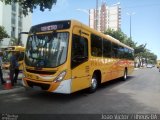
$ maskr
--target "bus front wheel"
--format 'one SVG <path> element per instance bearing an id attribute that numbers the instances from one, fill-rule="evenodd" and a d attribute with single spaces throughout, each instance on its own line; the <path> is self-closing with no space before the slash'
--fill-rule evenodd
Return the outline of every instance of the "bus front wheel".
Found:
<path id="1" fill-rule="evenodd" d="M 89 89 L 90 94 L 91 93 L 95 92 L 98 86 L 97 76 L 95 75 L 94 74 L 91 80 L 91 85 Z"/>

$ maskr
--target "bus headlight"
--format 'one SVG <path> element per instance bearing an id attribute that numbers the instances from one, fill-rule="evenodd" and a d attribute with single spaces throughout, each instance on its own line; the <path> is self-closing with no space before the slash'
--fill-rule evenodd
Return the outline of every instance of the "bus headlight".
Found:
<path id="1" fill-rule="evenodd" d="M 62 81 L 66 74 L 66 71 L 61 72 L 59 75 L 58 75 L 54 81 L 54 82 L 58 82 Z"/>

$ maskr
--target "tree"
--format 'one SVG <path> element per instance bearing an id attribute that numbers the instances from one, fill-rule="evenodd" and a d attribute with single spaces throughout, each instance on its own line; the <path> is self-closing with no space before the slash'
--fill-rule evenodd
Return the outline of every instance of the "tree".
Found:
<path id="1" fill-rule="evenodd" d="M 120 30 L 115 31 L 115 30 L 108 28 L 110 29 L 108 29 L 103 33 L 109 35 L 115 38 L 124 43 L 125 39 L 127 39 L 127 36 Z"/>
<path id="2" fill-rule="evenodd" d="M 143 66 L 145 61 L 145 55 L 147 50 L 146 47 L 147 44 L 142 44 L 140 45 L 135 47 L 134 51 L 135 55 L 135 59 L 138 59 L 134 61 L 136 62 L 137 64 L 138 62 L 138 67 Z"/>
<path id="3" fill-rule="evenodd" d="M 133 40 L 132 42 L 132 39 L 128 38 L 127 35 L 122 32 L 121 29 L 120 29 L 116 31 L 112 29 L 108 29 L 103 33 L 109 35 L 115 38 L 121 42 L 133 48 L 135 48 L 137 43 L 136 44 Z"/>
<path id="4" fill-rule="evenodd" d="M 4 38 L 9 38 L 9 36 L 5 30 L 6 29 L 2 26 L 0 26 L 0 44 L 2 42 Z"/>
<path id="5" fill-rule="evenodd" d="M 157 60 L 157 56 L 153 53 L 149 51 L 151 50 L 148 50 L 145 55 L 147 56 L 145 56 L 146 60 L 146 63 L 149 64 L 156 64 Z"/>
<path id="6" fill-rule="evenodd" d="M 23 12 L 23 13 L 25 16 L 29 13 L 27 12 L 33 12 L 33 8 L 34 9 L 38 6 L 39 6 L 41 11 L 44 11 L 46 9 L 52 10 L 51 9 L 54 4 L 56 4 L 57 0 L 0 0 L 1 1 L 6 3 L 4 4 L 10 4 L 14 2 L 15 3 L 19 3 L 21 5 Z"/>
<path id="7" fill-rule="evenodd" d="M 135 48 L 135 58 L 137 58 L 139 63 L 140 63 L 140 66 L 143 66 L 145 64 L 156 64 L 157 58 L 157 56 L 148 49 L 146 47 L 147 44 L 142 44 L 136 47 Z"/>

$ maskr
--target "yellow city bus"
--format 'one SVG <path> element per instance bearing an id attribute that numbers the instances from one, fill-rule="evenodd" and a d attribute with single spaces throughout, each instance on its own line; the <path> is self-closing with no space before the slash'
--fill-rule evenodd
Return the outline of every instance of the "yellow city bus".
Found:
<path id="1" fill-rule="evenodd" d="M 24 62 L 24 73 L 23 84 L 27 89 L 28 87 L 37 88 L 50 92 L 59 93 L 69 94 L 80 90 L 88 88 L 93 93 L 100 84 L 113 79 L 121 77 L 125 80 L 128 74 L 131 74 L 134 69 L 134 59 L 133 55 L 134 49 L 131 48 L 110 36 L 109 35 L 105 35 L 75 20 L 65 20 L 63 21 L 57 21 L 49 22 L 37 25 L 31 27 L 28 38 L 26 46 Z"/>
<path id="2" fill-rule="evenodd" d="M 19 65 L 19 70 L 22 71 L 23 69 L 23 63 L 24 55 L 25 47 L 21 46 L 10 46 L 8 47 L 2 48 L 3 52 L 3 63 L 2 67 L 3 69 L 7 69 L 8 71 L 10 64 L 10 58 L 12 54 L 12 52 L 18 52 L 19 53 L 18 57 Z"/>

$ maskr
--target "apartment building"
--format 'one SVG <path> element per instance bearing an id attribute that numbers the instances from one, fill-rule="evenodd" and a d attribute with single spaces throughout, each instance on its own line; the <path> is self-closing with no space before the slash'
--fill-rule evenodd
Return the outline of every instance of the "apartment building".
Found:
<path id="1" fill-rule="evenodd" d="M 89 12 L 89 26 L 92 28 L 97 30 L 101 32 L 106 32 L 104 31 L 108 29 L 108 28 L 116 30 L 120 29 L 121 25 L 121 8 L 119 3 L 115 4 L 111 6 L 107 6 L 106 2 L 103 2 L 101 6 L 96 10 L 97 9 L 90 9 Z"/>
<path id="2" fill-rule="evenodd" d="M 21 5 L 20 7 L 18 3 L 13 3 L 10 5 L 6 5 L 2 2 L 0 2 L 0 25 L 5 27 L 5 29 L 10 37 L 11 38 L 5 38 L 2 43 L 2 46 L 8 46 L 12 44 L 10 40 L 10 39 L 16 37 L 14 38 L 18 38 L 18 33 L 21 32 L 28 32 L 32 24 L 32 16 L 30 12 L 29 15 L 25 16 L 22 14 L 22 10 Z M 26 45 L 27 36 L 23 35 L 22 38 L 22 44 Z"/>

